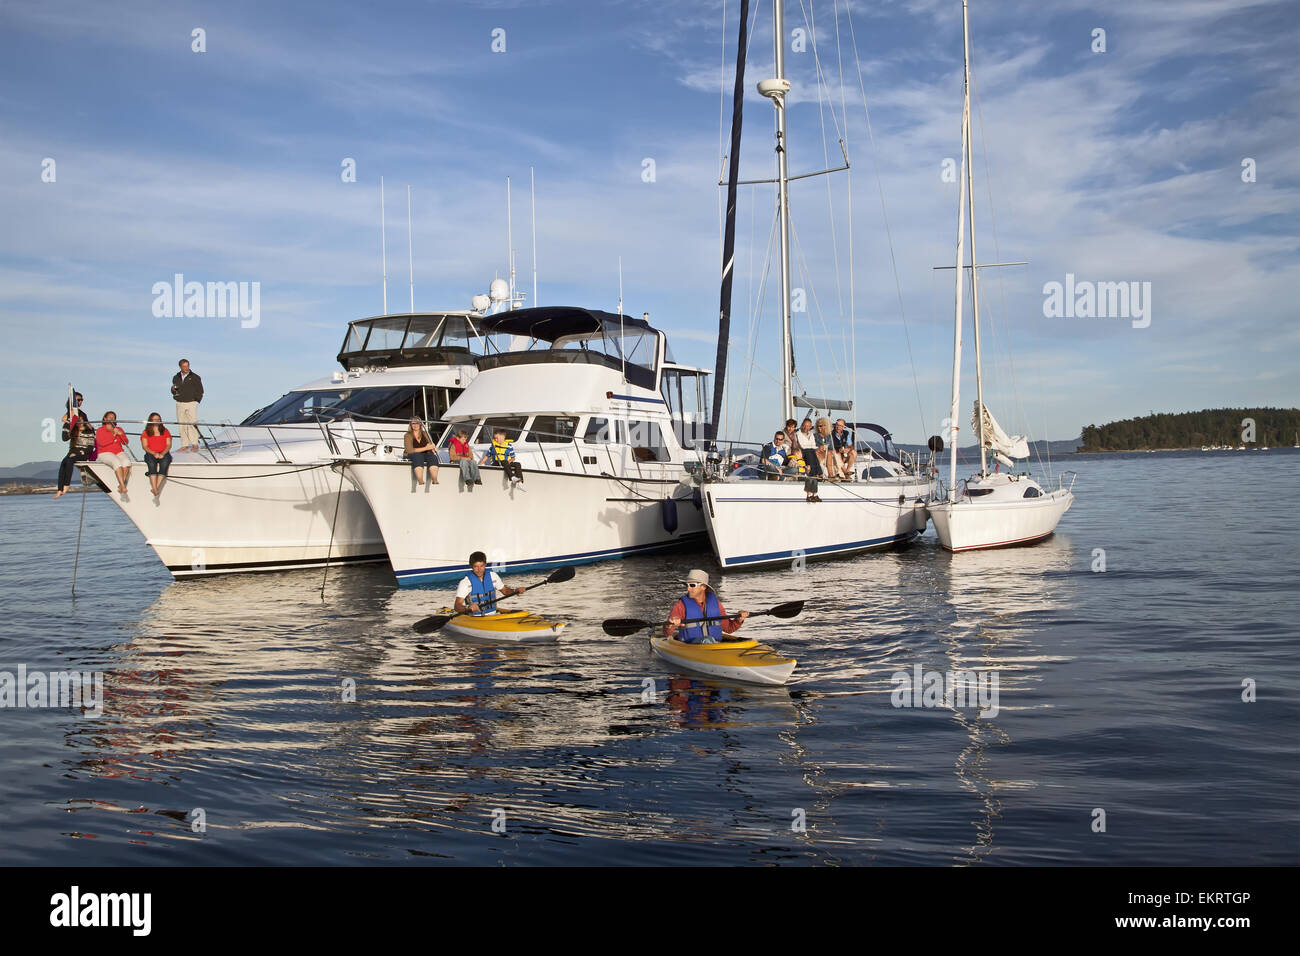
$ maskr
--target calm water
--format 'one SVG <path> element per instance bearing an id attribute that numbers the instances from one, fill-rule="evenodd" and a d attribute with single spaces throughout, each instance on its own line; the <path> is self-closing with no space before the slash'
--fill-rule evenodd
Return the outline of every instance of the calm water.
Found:
<path id="1" fill-rule="evenodd" d="M 489 647 L 412 634 L 410 623 L 443 605 L 449 591 L 398 590 L 386 568 L 333 569 L 321 600 L 319 570 L 174 583 L 117 508 L 100 493 L 88 497 L 75 602 L 68 596 L 80 499 L 0 498 L 0 670 L 103 670 L 108 702 L 99 718 L 56 709 L 0 709 L 0 864 L 684 863 L 917 864 L 1293 864 L 1300 860 L 1300 672 L 1297 650 L 1297 452 L 1160 454 L 1078 458 L 1077 500 L 1054 539 L 1033 548 L 947 556 L 930 536 L 907 550 L 783 571 L 728 575 L 719 592 L 728 608 L 762 608 L 801 596 L 809 605 L 794 622 L 755 619 L 745 629 L 800 660 L 788 689 L 759 689 L 683 677 L 652 657 L 643 638 L 606 639 L 599 620 L 664 612 L 685 568 L 712 565 L 709 556 L 678 555 L 582 567 L 573 582 L 528 594 L 527 607 L 572 623 L 560 644 L 525 649 Z M 970 708 L 893 708 L 891 674 L 913 668 L 996 670 L 1001 712 L 987 720 Z M 1241 701 L 1244 678 L 1256 681 L 1257 702 Z M 356 703 L 340 700 L 345 678 L 356 681 Z M 1094 808 L 1105 810 L 1106 833 L 1093 832 Z M 1106 573 L 1092 572 L 1096 548 L 1105 549 Z M 653 679 L 657 699 L 643 703 L 644 680 Z M 195 809 L 205 814 L 206 832 L 192 830 Z"/>

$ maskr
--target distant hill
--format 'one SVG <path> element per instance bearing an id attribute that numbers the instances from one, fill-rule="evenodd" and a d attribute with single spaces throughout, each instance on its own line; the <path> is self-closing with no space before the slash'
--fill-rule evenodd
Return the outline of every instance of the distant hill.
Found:
<path id="1" fill-rule="evenodd" d="M 9 483 L 15 481 L 46 481 L 53 482 L 57 481 L 59 461 L 44 461 L 42 462 L 30 462 L 16 466 L 0 467 L 0 482 Z"/>
<path id="2" fill-rule="evenodd" d="M 1300 429 L 1300 409 L 1256 408 L 1226 408 L 1180 413 L 1162 413 L 1114 422 L 1102 426 L 1088 425 L 1083 429 L 1081 451 L 1090 452 L 1159 450 L 1164 449 L 1199 448 L 1203 446 L 1248 444 L 1274 446 L 1291 445 Z M 1253 442 L 1245 436 L 1242 421 L 1252 419 L 1256 427 Z"/>

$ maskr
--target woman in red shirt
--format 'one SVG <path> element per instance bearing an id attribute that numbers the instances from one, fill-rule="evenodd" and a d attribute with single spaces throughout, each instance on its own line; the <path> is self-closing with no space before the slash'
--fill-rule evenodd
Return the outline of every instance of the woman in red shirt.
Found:
<path id="1" fill-rule="evenodd" d="M 140 437 L 143 448 L 147 475 L 149 479 L 154 497 L 158 498 L 172 460 L 171 449 L 174 440 L 171 434 L 162 423 L 160 413 L 155 412 L 150 414 L 144 430 Z"/>

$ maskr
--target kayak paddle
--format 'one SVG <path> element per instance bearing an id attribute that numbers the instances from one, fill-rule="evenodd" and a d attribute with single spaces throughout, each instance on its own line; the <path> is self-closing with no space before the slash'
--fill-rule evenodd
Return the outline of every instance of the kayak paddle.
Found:
<path id="1" fill-rule="evenodd" d="M 439 630 L 455 617 L 460 616 L 459 612 L 454 614 L 429 616 L 416 622 L 412 627 L 418 634 L 427 634 Z M 574 578 L 576 572 L 574 566 L 564 566 L 555 570 L 546 579 L 520 590 L 525 591 L 548 584 L 561 583 L 568 581 Z"/>
<path id="2" fill-rule="evenodd" d="M 642 630 L 652 629 L 665 625 L 668 621 L 658 622 L 636 619 L 619 619 L 606 619 L 601 625 L 605 633 L 612 636 L 627 636 Z M 773 616 L 779 618 L 791 618 L 798 615 L 803 609 L 805 601 L 795 601 L 778 605 L 766 611 L 751 612 L 749 617 L 764 616 Z M 734 619 L 738 613 L 721 617 L 705 618 L 701 620 L 690 620 L 690 626 L 712 623 Z"/>

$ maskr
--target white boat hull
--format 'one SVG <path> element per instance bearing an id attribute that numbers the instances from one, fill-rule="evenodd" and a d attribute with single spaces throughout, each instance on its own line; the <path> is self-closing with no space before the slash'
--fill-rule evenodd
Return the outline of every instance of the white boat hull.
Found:
<path id="1" fill-rule="evenodd" d="M 787 565 L 795 561 L 838 557 L 905 544 L 924 531 L 927 521 L 928 484 L 920 481 L 897 485 L 820 482 L 818 492 L 820 502 L 809 503 L 801 481 L 738 480 L 706 483 L 703 487 L 707 527 L 716 556 L 724 569 Z"/>
<path id="2" fill-rule="evenodd" d="M 1060 490 L 1036 498 L 983 502 L 977 499 L 961 498 L 954 502 L 931 502 L 930 515 L 943 548 L 953 552 L 1031 544 L 1053 534 L 1061 518 L 1073 502 L 1073 494 L 1067 490 Z"/>
<path id="3" fill-rule="evenodd" d="M 267 571 L 349 563 L 380 562 L 386 558 L 381 532 L 362 494 L 341 480 L 326 462 L 313 466 L 262 461 L 240 464 L 214 464 L 196 456 L 176 455 L 159 498 L 153 498 L 143 463 L 133 463 L 126 497 L 117 492 L 117 478 L 108 464 L 84 462 L 139 531 L 175 578 L 237 572 Z"/>
<path id="4" fill-rule="evenodd" d="M 685 475 L 657 480 L 526 470 L 524 486 L 512 488 L 500 469 L 482 467 L 483 485 L 462 488 L 457 467 L 441 466 L 439 484 L 414 494 L 410 490 L 410 466 L 401 462 L 347 460 L 346 476 L 362 492 L 380 528 L 390 561 L 400 586 L 413 586 L 460 579 L 467 573 L 468 556 L 481 549 L 497 571 L 539 571 L 564 565 L 588 563 L 675 548 L 698 541 L 704 534 L 704 520 Z M 667 530 L 662 499 L 673 497 L 677 515 L 677 529 Z"/>

